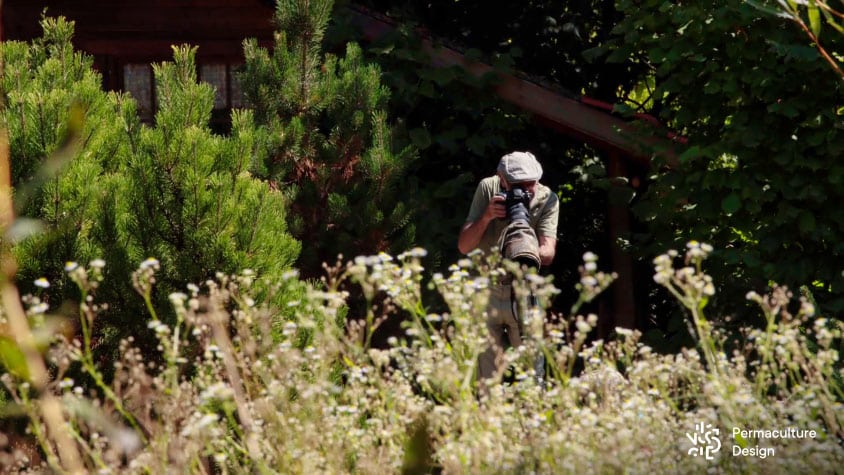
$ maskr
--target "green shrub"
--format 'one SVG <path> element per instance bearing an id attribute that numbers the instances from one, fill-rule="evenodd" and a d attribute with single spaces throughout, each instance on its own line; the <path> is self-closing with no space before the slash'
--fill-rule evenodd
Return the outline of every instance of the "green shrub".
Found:
<path id="1" fill-rule="evenodd" d="M 842 82 L 803 33 L 787 17 L 770 15 L 750 4 L 777 6 L 777 2 L 752 2 L 673 4 L 651 0 L 644 2 L 619 1 L 618 8 L 625 15 L 616 28 L 615 48 L 609 60 L 649 64 L 653 72 L 647 81 L 653 111 L 670 128 L 688 139 L 688 148 L 678 150 L 674 166 L 666 169 L 664 160 L 656 159 L 652 184 L 634 209 L 649 228 L 639 243 L 652 254 L 692 238 L 705 239 L 718 247 L 711 268 L 729 305 L 749 288 L 764 289 L 770 280 L 793 287 L 809 285 L 822 308 L 838 315 L 844 307 L 844 276 L 841 272 L 841 259 L 844 254 L 844 215 L 832 204 L 841 200 L 844 169 L 839 161 L 844 147 L 841 110 Z M 840 51 L 842 36 L 833 34 L 824 39 L 830 51 Z"/>
<path id="2" fill-rule="evenodd" d="M 390 92 L 381 83 L 379 68 L 363 59 L 359 45 L 348 43 L 342 56 L 323 52 L 322 40 L 333 6 L 333 0 L 318 0 L 309 2 L 280 1 L 275 12 L 279 28 L 272 52 L 259 46 L 255 39 L 244 41 L 245 64 L 241 76 L 244 94 L 254 109 L 256 119 L 271 140 L 267 142 L 268 153 L 255 163 L 257 172 L 293 197 L 288 221 L 292 234 L 304 244 L 298 267 L 307 275 L 319 274 L 323 262 L 333 262 L 338 254 L 356 255 L 409 247 L 414 240 L 414 227 L 410 221 L 411 211 L 405 203 L 409 191 L 403 179 L 405 170 L 416 155 L 411 147 L 394 151 L 391 128 L 387 124 L 386 107 Z"/>
<path id="3" fill-rule="evenodd" d="M 43 223 L 44 232 L 29 234 L 15 244 L 14 252 L 20 267 L 17 277 L 25 290 L 32 290 L 32 281 L 44 276 L 52 285 L 42 298 L 55 303 L 79 296 L 75 286 L 68 287 L 62 269 L 68 261 L 92 262 L 101 259 L 108 263 L 105 282 L 97 292 L 110 304 L 108 326 L 97 330 L 101 342 L 112 338 L 115 350 L 118 337 L 145 333 L 137 315 L 146 311 L 132 295 L 129 275 L 146 257 L 155 256 L 162 264 L 158 289 L 153 297 L 155 307 L 171 316 L 166 295 L 214 276 L 216 271 L 233 272 L 247 268 L 275 281 L 292 267 L 301 247 L 287 232 L 287 201 L 282 193 L 250 175 L 251 166 L 264 160 L 265 131 L 255 126 L 250 111 L 233 111 L 231 134 L 224 137 L 213 134 L 208 126 L 215 92 L 210 85 L 197 82 L 193 48 L 174 48 L 174 62 L 154 65 L 158 109 L 154 126 L 140 123 L 134 101 L 126 95 L 101 92 L 99 76 L 91 70 L 91 59 L 73 51 L 70 42 L 74 24 L 63 20 L 43 19 L 44 37 L 29 44 L 8 41 L 2 45 L 5 61 L 3 84 L 7 107 L 3 111 L 3 121 L 9 130 L 16 196 L 24 203 L 20 212 Z"/>

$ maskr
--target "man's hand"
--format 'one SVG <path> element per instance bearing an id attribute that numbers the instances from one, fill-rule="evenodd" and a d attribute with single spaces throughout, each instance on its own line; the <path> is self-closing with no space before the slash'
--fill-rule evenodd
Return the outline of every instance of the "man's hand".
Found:
<path id="1" fill-rule="evenodd" d="M 506 218 L 506 209 L 505 204 L 506 198 L 503 196 L 497 194 L 492 196 L 492 198 L 487 206 L 484 214 L 487 222 L 491 221 L 496 218 Z"/>
<path id="2" fill-rule="evenodd" d="M 476 221 L 466 223 L 461 230 L 458 240 L 458 248 L 462 254 L 467 254 L 478 246 L 485 231 L 492 220 L 499 218 L 506 218 L 505 196 L 493 195 L 480 218 Z"/>

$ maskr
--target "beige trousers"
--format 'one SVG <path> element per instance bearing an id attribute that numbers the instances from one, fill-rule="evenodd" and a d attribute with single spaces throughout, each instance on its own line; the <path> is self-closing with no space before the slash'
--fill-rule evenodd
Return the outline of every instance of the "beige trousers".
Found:
<path id="1" fill-rule="evenodd" d="M 486 323 L 489 333 L 489 345 L 479 358 L 479 367 L 478 371 L 480 379 L 489 379 L 495 377 L 503 367 L 503 354 L 505 346 L 505 328 L 509 345 L 514 348 L 521 345 L 521 337 L 519 324 L 516 315 L 515 303 L 512 297 L 512 285 L 493 285 L 490 290 L 490 295 L 487 310 L 488 315 Z"/>

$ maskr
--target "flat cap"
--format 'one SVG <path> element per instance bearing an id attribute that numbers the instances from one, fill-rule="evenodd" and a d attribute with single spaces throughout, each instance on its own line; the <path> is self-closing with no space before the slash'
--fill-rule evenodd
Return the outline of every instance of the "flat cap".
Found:
<path id="1" fill-rule="evenodd" d="M 509 183 L 517 183 L 522 182 L 537 181 L 541 178 L 543 171 L 541 165 L 533 154 L 529 152 L 520 152 L 516 151 L 503 156 L 500 160 L 497 169 Z"/>

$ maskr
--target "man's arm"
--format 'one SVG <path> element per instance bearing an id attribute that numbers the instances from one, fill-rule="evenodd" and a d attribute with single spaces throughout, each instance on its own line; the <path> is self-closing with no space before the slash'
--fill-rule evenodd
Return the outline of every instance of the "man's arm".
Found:
<path id="1" fill-rule="evenodd" d="M 538 240 L 539 242 L 539 254 L 542 267 L 543 266 L 547 266 L 551 264 L 555 256 L 556 247 L 557 239 L 545 236 L 539 236 Z"/>
<path id="2" fill-rule="evenodd" d="M 503 204 L 505 198 L 497 195 L 492 197 L 480 218 L 474 221 L 467 222 L 461 230 L 458 239 L 458 248 L 461 253 L 467 254 L 476 248 L 479 244 L 490 222 L 497 218 L 502 218 L 506 217 L 506 210 Z"/>
<path id="3" fill-rule="evenodd" d="M 467 254 L 477 247 L 490 222 L 491 221 L 483 217 L 476 221 L 466 223 L 461 230 L 458 239 L 458 248 L 461 253 Z"/>
<path id="4" fill-rule="evenodd" d="M 558 197 L 552 192 L 544 208 L 543 208 L 537 232 L 541 265 L 546 266 L 550 265 L 555 257 L 557 240 L 556 240 L 559 215 L 559 202 Z"/>

